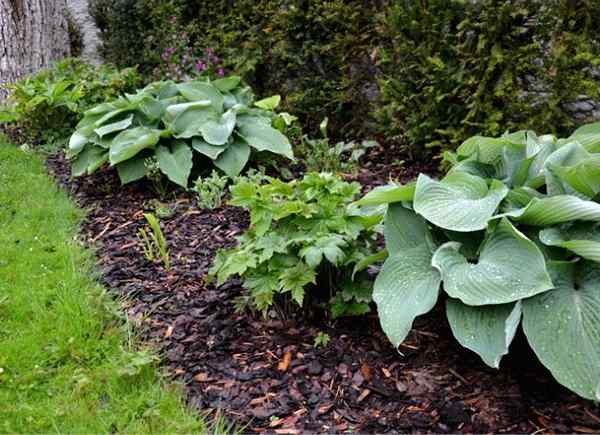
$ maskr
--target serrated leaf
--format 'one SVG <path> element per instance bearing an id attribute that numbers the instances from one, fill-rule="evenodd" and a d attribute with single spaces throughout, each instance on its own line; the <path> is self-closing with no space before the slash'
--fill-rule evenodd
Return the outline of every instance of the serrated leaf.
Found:
<path id="1" fill-rule="evenodd" d="M 552 288 L 553 284 L 547 272 L 543 254 L 535 244 L 521 233 L 506 219 L 502 219 L 484 242 L 478 263 L 472 265 L 460 252 L 460 243 L 448 242 L 438 248 L 433 257 L 431 264 L 441 273 L 445 291 L 452 297 L 459 299 L 467 305 L 477 305 L 504 304 L 535 295 Z"/>
<path id="2" fill-rule="evenodd" d="M 187 189 L 188 180 L 192 167 L 192 152 L 190 148 L 185 142 L 180 141 L 176 141 L 171 145 L 171 149 L 163 145 L 158 146 L 156 150 L 156 158 L 157 158 L 160 170 L 173 182 Z"/>
<path id="3" fill-rule="evenodd" d="M 523 301 L 523 328 L 528 341 L 541 362 L 547 367 L 558 382 L 585 398 L 600 401 L 600 264 L 585 261 L 580 263 L 554 262 L 548 265 L 557 288 Z"/>
<path id="4" fill-rule="evenodd" d="M 508 188 L 498 180 L 493 180 L 489 189 L 484 179 L 461 172 L 457 172 L 449 175 L 441 181 L 435 181 L 423 174 L 418 177 L 414 199 L 414 210 L 430 222 L 442 228 L 455 231 L 468 232 L 485 229 L 489 220 L 494 214 L 500 203 L 508 192 Z"/>
<path id="5" fill-rule="evenodd" d="M 446 304 L 446 313 L 454 336 L 461 345 L 477 353 L 488 366 L 498 369 L 502 357 L 507 354 L 521 319 L 521 302 L 499 305 L 477 306 L 468 306 L 458 300 L 449 298 Z"/>

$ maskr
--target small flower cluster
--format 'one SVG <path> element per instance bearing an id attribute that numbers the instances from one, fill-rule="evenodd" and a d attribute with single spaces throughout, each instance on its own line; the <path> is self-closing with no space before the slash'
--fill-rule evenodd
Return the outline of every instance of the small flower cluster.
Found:
<path id="1" fill-rule="evenodd" d="M 199 50 L 194 48 L 188 33 L 189 32 L 183 31 L 168 32 L 170 36 L 166 42 L 166 47 L 160 55 L 160 61 L 152 73 L 157 80 L 168 79 L 179 81 L 186 81 L 200 76 L 219 77 L 223 77 L 225 74 L 221 59 L 217 56 L 212 48 L 202 49 Z M 177 17 L 174 16 L 169 19 L 170 24 L 177 26 Z"/>

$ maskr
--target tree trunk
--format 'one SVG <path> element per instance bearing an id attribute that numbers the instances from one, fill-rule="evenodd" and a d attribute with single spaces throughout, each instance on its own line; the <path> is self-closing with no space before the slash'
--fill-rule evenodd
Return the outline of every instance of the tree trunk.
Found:
<path id="1" fill-rule="evenodd" d="M 67 29 L 66 8 L 66 0 L 0 0 L 0 99 L 7 96 L 8 92 L 6 85 L 13 83 L 25 75 L 33 73 L 49 65 L 52 61 L 60 59 L 69 55 L 69 41 Z"/>

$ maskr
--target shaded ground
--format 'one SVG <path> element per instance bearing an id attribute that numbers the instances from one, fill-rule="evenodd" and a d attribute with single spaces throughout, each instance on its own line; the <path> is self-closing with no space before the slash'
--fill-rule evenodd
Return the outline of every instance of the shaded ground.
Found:
<path id="1" fill-rule="evenodd" d="M 144 258 L 136 233 L 144 224 L 142 213 L 152 196 L 147 185 L 132 185 L 121 188 L 113 172 L 107 171 L 83 179 L 69 180 L 69 170 L 62 156 L 49 159 L 49 169 L 79 202 L 91 210 L 82 230 L 86 241 L 97 248 L 100 268 L 105 284 L 117 294 L 126 298 L 129 318 L 140 326 L 144 339 L 155 343 L 163 351 L 168 373 L 186 382 L 191 405 L 200 409 L 220 409 L 226 417 L 256 432 L 296 433 L 301 431 L 354 432 L 395 432 L 600 433 L 600 409 L 558 385 L 538 362 L 520 333 L 500 371 L 487 368 L 476 355 L 462 348 L 452 337 L 443 312 L 439 309 L 418 320 L 409 338 L 400 348 L 400 353 L 393 349 L 380 329 L 375 315 L 327 324 L 321 319 L 264 320 L 258 315 L 235 312 L 233 300 L 241 293 L 239 282 L 231 281 L 219 288 L 203 283 L 216 249 L 234 244 L 234 238 L 248 224 L 244 211 L 229 207 L 210 211 L 197 209 L 191 196 L 181 192 L 170 204 L 176 209 L 174 216 L 162 220 L 172 254 L 173 266 L 169 272 Z M 389 171 L 376 166 L 357 178 L 375 185 L 384 182 Z M 312 342 L 319 331 L 327 332 L 332 338 L 327 347 L 315 349 Z"/>

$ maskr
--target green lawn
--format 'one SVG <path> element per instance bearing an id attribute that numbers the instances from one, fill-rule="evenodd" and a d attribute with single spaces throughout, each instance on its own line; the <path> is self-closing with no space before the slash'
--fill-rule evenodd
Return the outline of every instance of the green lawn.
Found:
<path id="1" fill-rule="evenodd" d="M 180 389 L 165 382 L 158 373 L 154 355 L 138 347 L 126 322 L 118 313 L 116 305 L 93 278 L 93 255 L 77 242 L 77 230 L 83 214 L 47 175 L 42 161 L 38 156 L 20 151 L 0 141 L 0 432 L 105 433 L 204 432 L 207 426 L 183 405 Z"/>

